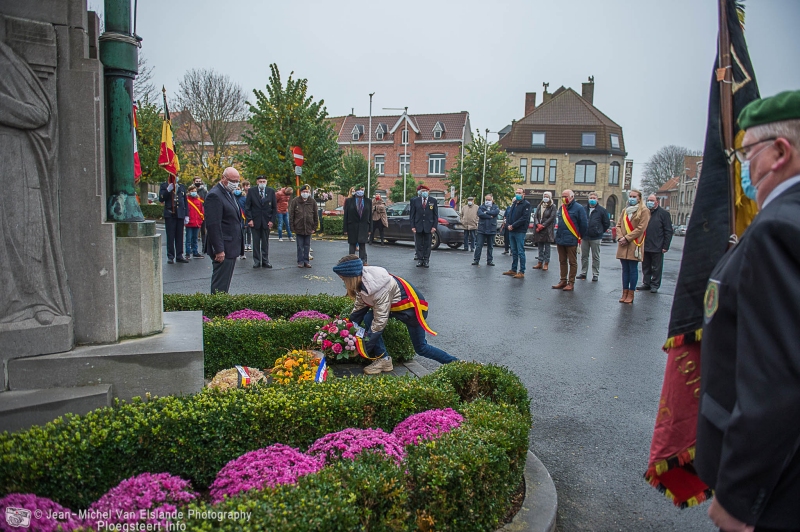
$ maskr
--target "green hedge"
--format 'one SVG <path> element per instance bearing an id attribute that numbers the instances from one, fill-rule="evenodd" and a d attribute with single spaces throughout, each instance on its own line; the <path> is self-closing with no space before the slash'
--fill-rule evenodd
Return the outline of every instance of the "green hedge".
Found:
<path id="1" fill-rule="evenodd" d="M 206 490 L 222 465 L 246 452 L 278 442 L 305 449 L 320 436 L 349 427 L 374 427 L 389 431 L 409 415 L 433 408 L 457 408 L 465 417 L 464 425 L 437 440 L 409 448 L 403 468 L 369 453 L 352 462 L 344 461 L 302 479 L 295 485 L 249 492 L 214 506 L 200 500 L 192 505 L 196 509 L 253 511 L 249 523 L 208 520 L 186 522 L 189 530 L 450 530 L 495 530 L 508 508 L 510 494 L 520 485 L 527 450 L 530 419 L 527 394 L 519 379 L 506 369 L 460 362 L 446 366 L 422 379 L 392 377 L 339 379 L 324 384 L 304 383 L 228 391 L 205 390 L 192 396 L 160 398 L 96 410 L 84 416 L 66 416 L 44 426 L 0 436 L 0 496 L 14 492 L 31 493 L 50 498 L 73 509 L 84 508 L 123 479 L 144 472 L 168 472 L 190 480 L 195 489 Z M 471 403 L 461 402 L 457 388 L 447 378 L 472 374 L 485 385 L 486 396 Z M 520 404 L 489 401 L 490 396 L 521 399 Z"/>
<path id="2" fill-rule="evenodd" d="M 324 216 L 322 219 L 322 232 L 327 235 L 336 236 L 343 234 L 343 216 Z"/>
<path id="3" fill-rule="evenodd" d="M 144 204 L 140 206 L 143 214 L 146 219 L 156 220 L 163 219 L 164 206 L 161 204 Z"/>
<path id="4" fill-rule="evenodd" d="M 352 301 L 345 296 L 315 295 L 266 295 L 252 294 L 240 295 L 218 294 L 213 295 L 197 293 L 192 295 L 164 294 L 164 311 L 202 310 L 205 316 L 212 318 L 223 317 L 234 311 L 246 308 L 266 313 L 274 321 L 238 320 L 215 320 L 204 324 L 204 372 L 208 379 L 219 371 L 239 364 L 260 368 L 272 368 L 276 359 L 292 348 L 312 346 L 311 341 L 316 329 L 325 322 L 318 320 L 300 320 L 293 322 L 285 321 L 296 312 L 304 310 L 316 310 L 332 316 L 339 315 L 348 315 L 352 307 Z M 406 327 L 400 322 L 391 318 L 383 334 L 387 350 L 395 362 L 404 362 L 412 359 L 415 353 Z"/>

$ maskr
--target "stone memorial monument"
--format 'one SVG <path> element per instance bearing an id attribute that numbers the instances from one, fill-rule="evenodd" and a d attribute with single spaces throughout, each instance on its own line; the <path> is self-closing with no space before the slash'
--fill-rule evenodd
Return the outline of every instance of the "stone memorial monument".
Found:
<path id="1" fill-rule="evenodd" d="M 0 3 L 0 182 L 6 192 L 0 198 L 0 356 L 3 372 L 0 390 L 0 430 L 13 430 L 48 421 L 65 412 L 84 413 L 93 408 L 111 405 L 114 398 L 196 392 L 203 386 L 202 323 L 200 313 L 163 313 L 161 238 L 152 222 L 144 222 L 135 194 L 133 174 L 132 85 L 137 70 L 138 38 L 131 33 L 131 0 L 105 0 L 105 31 L 101 36 L 98 16 L 86 10 L 86 0 L 26 0 Z"/>

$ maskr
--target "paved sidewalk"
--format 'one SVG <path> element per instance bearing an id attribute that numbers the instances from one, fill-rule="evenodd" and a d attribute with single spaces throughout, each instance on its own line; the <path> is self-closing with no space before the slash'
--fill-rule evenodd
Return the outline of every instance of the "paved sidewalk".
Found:
<path id="1" fill-rule="evenodd" d="M 430 373 L 426 368 L 414 360 L 403 363 L 393 363 L 394 369 L 390 372 L 381 373 L 381 375 L 386 375 L 403 376 L 407 375 L 421 377 Z M 363 369 L 369 364 L 347 363 L 331 364 L 328 366 L 333 372 L 336 377 L 354 376 L 363 375 Z"/>

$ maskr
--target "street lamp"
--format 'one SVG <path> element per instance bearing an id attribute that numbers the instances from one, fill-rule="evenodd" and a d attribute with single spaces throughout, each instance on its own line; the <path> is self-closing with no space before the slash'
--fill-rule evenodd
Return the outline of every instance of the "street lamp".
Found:
<path id="1" fill-rule="evenodd" d="M 368 142 L 368 179 L 366 191 L 366 196 L 367 198 L 371 197 L 370 194 L 371 168 L 372 163 L 371 150 L 372 122 L 372 100 L 375 93 L 374 92 L 369 94 L 370 101 L 369 108 L 369 119 Z"/>
<path id="2" fill-rule="evenodd" d="M 463 174 L 464 156 L 464 152 L 465 134 L 466 126 L 469 120 L 469 115 L 468 112 L 465 121 L 462 127 L 461 150 L 460 187 L 459 185 L 459 211 L 463 211 Z M 479 204 L 484 200 L 479 197 Z"/>
<path id="3" fill-rule="evenodd" d="M 408 164 L 407 159 L 408 131 L 408 118 L 407 111 L 408 107 L 407 106 L 403 108 L 383 108 L 383 110 L 403 110 L 404 112 L 403 116 L 404 120 L 404 128 L 403 139 L 405 139 L 404 146 L 404 154 L 403 159 L 404 165 Z M 406 201 L 406 176 L 408 172 L 404 170 L 403 175 L 403 201 Z"/>

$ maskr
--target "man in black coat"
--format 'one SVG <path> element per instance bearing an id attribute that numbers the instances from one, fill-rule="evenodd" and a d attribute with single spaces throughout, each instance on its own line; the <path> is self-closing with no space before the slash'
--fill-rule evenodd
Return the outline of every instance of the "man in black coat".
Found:
<path id="1" fill-rule="evenodd" d="M 213 266 L 211 282 L 211 294 L 218 292 L 228 292 L 235 267 L 237 257 L 244 255 L 244 244 L 241 226 L 240 208 L 232 192 L 238 187 L 240 179 L 238 171 L 232 167 L 228 167 L 223 172 L 221 181 L 208 192 L 204 206 L 207 229 L 207 239 L 204 251 L 213 260 Z"/>
<path id="2" fill-rule="evenodd" d="M 642 285 L 637 287 L 637 291 L 650 290 L 651 293 L 657 293 L 661 283 L 664 253 L 668 252 L 673 234 L 673 229 L 671 217 L 664 209 L 660 208 L 658 200 L 654 193 L 647 198 L 646 206 L 650 209 L 651 216 L 646 232 L 644 247 L 644 253 L 642 265 Z"/>
<path id="3" fill-rule="evenodd" d="M 248 190 L 245 202 L 245 213 L 247 225 L 251 228 L 253 235 L 253 251 L 254 263 L 253 268 L 273 268 L 268 259 L 269 247 L 269 232 L 277 220 L 277 203 L 275 190 L 267 185 L 267 178 L 262 175 L 257 177 L 257 187 L 252 187 Z"/>
<path id="4" fill-rule="evenodd" d="M 410 219 L 412 231 L 415 235 L 415 249 L 418 260 L 417 267 L 423 267 L 428 268 L 431 250 L 432 236 L 437 230 L 438 224 L 438 204 L 435 198 L 429 197 L 429 189 L 425 184 L 420 184 L 417 188 L 418 196 L 410 200 Z"/>
<path id="5" fill-rule="evenodd" d="M 370 199 L 365 197 L 365 192 L 363 184 L 354 193 L 354 195 L 346 199 L 343 209 L 343 234 L 347 234 L 349 247 L 349 254 L 354 254 L 358 245 L 359 258 L 367 265 L 367 259 L 366 243 L 372 230 L 372 203 Z"/>
<path id="6" fill-rule="evenodd" d="M 184 241 L 184 227 L 188 222 L 188 207 L 186 189 L 176 176 L 175 184 L 168 182 L 161 183 L 159 193 L 159 201 L 165 205 L 163 213 L 165 224 L 167 255 L 168 259 L 167 263 L 172 264 L 176 261 L 180 263 L 188 263 L 189 261 L 183 257 Z M 175 191 L 177 184 L 177 193 Z"/>
<path id="7" fill-rule="evenodd" d="M 593 192 L 589 194 L 588 205 L 585 207 L 588 220 L 588 227 L 587 234 L 581 239 L 581 263 L 582 269 L 581 274 L 575 278 L 584 281 L 587 277 L 589 265 L 589 254 L 591 251 L 592 267 L 592 281 L 598 281 L 600 268 L 600 245 L 604 234 L 610 226 L 610 218 L 606 209 L 598 204 L 598 197 L 597 193 Z"/>
<path id="8" fill-rule="evenodd" d="M 742 110 L 738 121 L 745 134 L 735 154 L 742 164 L 742 189 L 747 196 L 755 199 L 761 210 L 734 247 L 725 254 L 710 276 L 705 296 L 705 314 L 701 351 L 701 380 L 695 466 L 700 477 L 716 494 L 707 512 L 716 526 L 723 530 L 797 530 L 800 525 L 800 347 L 800 245 L 800 91 L 787 91 L 771 98 L 751 102 Z"/>

